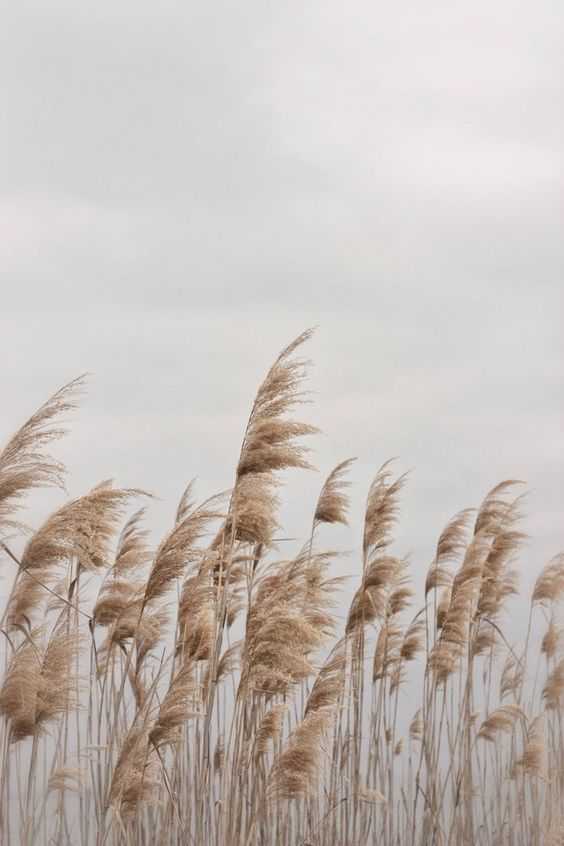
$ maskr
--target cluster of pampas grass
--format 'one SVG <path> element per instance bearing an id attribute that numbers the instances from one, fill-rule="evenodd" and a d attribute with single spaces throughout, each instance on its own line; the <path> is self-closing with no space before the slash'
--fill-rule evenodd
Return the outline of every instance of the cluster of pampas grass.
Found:
<path id="1" fill-rule="evenodd" d="M 281 352 L 258 389 L 244 433 L 232 488 L 198 504 L 191 483 L 182 496 L 168 531 L 152 552 L 144 521 L 150 497 L 143 490 L 118 488 L 109 480 L 64 505 L 31 534 L 19 518 L 26 494 L 40 487 L 63 484 L 66 469 L 49 454 L 52 442 L 65 433 L 59 421 L 75 404 L 84 384 L 80 378 L 61 389 L 26 422 L 0 452 L 0 540 L 4 571 L 16 574 L 2 613 L 4 672 L 1 690 L 0 842 L 6 846 L 180 844 L 319 846 L 415 846 L 467 844 L 531 846 L 564 842 L 564 639 L 558 612 L 564 593 L 564 554 L 550 560 L 535 583 L 521 643 L 510 642 L 504 630 L 504 610 L 518 589 L 517 564 L 523 543 L 521 482 L 503 480 L 476 505 L 457 513 L 440 533 L 419 603 L 411 582 L 408 561 L 392 549 L 406 479 L 385 462 L 368 486 L 357 583 L 341 627 L 339 553 L 324 545 L 335 524 L 348 524 L 350 458 L 329 472 L 311 512 L 311 528 L 286 559 L 278 556 L 281 473 L 288 468 L 309 469 L 307 441 L 317 430 L 295 418 L 303 401 L 307 362 L 300 357 L 307 331 Z"/>

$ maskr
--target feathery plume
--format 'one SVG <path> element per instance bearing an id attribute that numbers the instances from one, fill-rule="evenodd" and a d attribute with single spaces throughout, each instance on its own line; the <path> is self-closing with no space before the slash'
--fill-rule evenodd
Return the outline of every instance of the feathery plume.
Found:
<path id="1" fill-rule="evenodd" d="M 542 695 L 545 701 L 547 710 L 553 710 L 559 708 L 564 692 L 564 659 L 562 657 L 550 673 L 544 686 Z"/>
<path id="2" fill-rule="evenodd" d="M 528 727 L 525 745 L 522 757 L 515 762 L 515 768 L 522 770 L 525 775 L 544 778 L 546 765 L 545 763 L 546 753 L 544 725 L 544 718 L 542 714 L 533 719 Z"/>
<path id="3" fill-rule="evenodd" d="M 387 555 L 374 557 L 364 570 L 361 585 L 353 598 L 349 611 L 346 627 L 347 634 L 351 634 L 359 628 L 372 622 L 376 619 L 383 619 L 388 609 L 388 602 L 391 590 L 404 579 L 405 563 L 400 559 Z"/>
<path id="4" fill-rule="evenodd" d="M 469 519 L 475 509 L 466 509 L 457 513 L 449 522 L 442 532 L 437 543 L 435 557 L 427 573 L 425 588 L 425 597 L 432 590 L 441 587 L 447 587 L 451 585 L 453 576 L 445 565 L 450 562 L 456 561 L 466 547 Z"/>
<path id="5" fill-rule="evenodd" d="M 480 534 L 485 537 L 497 534 L 515 522 L 517 505 L 520 499 L 508 501 L 505 497 L 516 485 L 524 485 L 521 480 L 504 480 L 489 491 L 479 508 L 474 527 L 474 536 Z"/>
<path id="6" fill-rule="evenodd" d="M 149 741 L 157 748 L 167 745 L 173 745 L 179 742 L 182 727 L 190 717 L 200 715 L 196 709 L 199 704 L 199 686 L 194 677 L 192 660 L 187 659 L 174 677 L 160 706 L 156 722 L 149 734 Z"/>
<path id="7" fill-rule="evenodd" d="M 49 792 L 61 791 L 62 792 L 68 791 L 77 793 L 83 791 L 86 785 L 86 776 L 84 770 L 77 767 L 63 766 L 54 770 L 48 781 L 47 790 Z"/>
<path id="8" fill-rule="evenodd" d="M 363 541 L 363 559 L 366 567 L 373 556 L 379 554 L 391 544 L 391 531 L 396 521 L 399 506 L 398 498 L 407 478 L 407 473 L 390 482 L 392 474 L 389 468 L 391 461 L 387 461 L 378 471 L 369 489 L 366 506 Z"/>
<path id="9" fill-rule="evenodd" d="M 346 657 L 346 639 L 341 639 L 332 650 L 316 678 L 305 707 L 304 716 L 312 712 L 335 705 L 341 697 L 345 681 Z"/>
<path id="10" fill-rule="evenodd" d="M 53 440 L 63 437 L 66 430 L 54 422 L 68 411 L 76 407 L 78 396 L 84 385 L 83 375 L 66 384 L 44 403 L 9 440 L 0 453 L 0 537 L 13 528 L 19 528 L 19 524 L 14 520 L 14 516 L 21 506 L 23 499 L 28 492 L 38 487 L 51 486 L 62 487 L 65 469 L 63 464 L 55 460 L 43 450 Z"/>
<path id="11" fill-rule="evenodd" d="M 312 710 L 295 728 L 286 746 L 274 763 L 269 775 L 267 794 L 270 799 L 290 799 L 304 798 L 312 794 L 317 785 L 319 777 L 319 757 L 323 737 L 330 727 L 334 714 L 334 707 Z"/>
<path id="12" fill-rule="evenodd" d="M 564 595 L 564 551 L 553 557 L 543 569 L 537 579 L 533 590 L 532 601 L 533 604 L 548 604 L 556 602 Z"/>
<path id="13" fill-rule="evenodd" d="M 238 480 L 250 473 L 261 474 L 293 467 L 310 468 L 305 458 L 306 449 L 294 443 L 294 439 L 317 432 L 315 427 L 286 419 L 287 413 L 305 400 L 300 385 L 305 375 L 307 364 L 304 360 L 293 358 L 294 352 L 311 337 L 313 331 L 309 330 L 299 336 L 281 352 L 258 389 L 245 433 L 236 475 Z"/>
<path id="14" fill-rule="evenodd" d="M 269 547 L 278 524 L 275 516 L 279 501 L 275 493 L 278 483 L 275 473 L 292 467 L 310 469 L 306 457 L 308 450 L 297 442 L 301 437 L 317 433 L 316 427 L 288 419 L 289 412 L 306 401 L 301 386 L 307 371 L 307 362 L 293 355 L 311 336 L 313 331 L 309 330 L 300 335 L 280 353 L 258 389 L 244 434 L 228 515 L 212 544 L 212 550 L 229 550 L 234 540 L 256 545 Z"/>
<path id="15" fill-rule="evenodd" d="M 490 742 L 494 742 L 498 733 L 511 733 L 517 720 L 526 718 L 522 709 L 517 704 L 508 704 L 495 709 L 483 722 L 477 734 L 478 738 L 480 738 Z"/>
<path id="16" fill-rule="evenodd" d="M 356 792 L 356 796 L 359 801 L 372 804 L 386 804 L 387 801 L 385 796 L 377 790 L 360 784 Z"/>
<path id="17" fill-rule="evenodd" d="M 141 528 L 142 521 L 145 515 L 146 509 L 141 507 L 126 522 L 119 537 L 113 564 L 111 575 L 117 578 L 129 575 L 133 571 L 137 571 L 146 565 L 150 559 L 150 554 L 147 543 L 149 531 Z"/>
<path id="18" fill-rule="evenodd" d="M 255 734 L 254 749 L 255 760 L 261 758 L 268 750 L 270 743 L 274 747 L 280 735 L 283 717 L 289 707 L 285 704 L 275 704 L 265 713 Z"/>
<path id="19" fill-rule="evenodd" d="M 76 632 L 71 632 L 61 626 L 51 634 L 42 661 L 35 716 L 35 731 L 42 731 L 45 725 L 63 715 L 78 705 L 77 698 L 76 680 L 73 670 L 81 644 L 81 639 Z"/>
<path id="20" fill-rule="evenodd" d="M 0 691 L 0 713 L 9 721 L 10 731 L 10 741 L 16 742 L 34 734 L 38 692 L 41 680 L 42 652 L 36 641 L 40 632 L 35 631 L 16 649 L 10 663 Z"/>
<path id="21" fill-rule="evenodd" d="M 557 625 L 553 619 L 551 619 L 548 627 L 543 637 L 541 647 L 541 651 L 546 657 L 549 661 L 557 652 L 561 642 L 563 633 L 562 627 Z"/>
<path id="22" fill-rule="evenodd" d="M 409 730 L 409 736 L 411 740 L 415 741 L 421 739 L 423 735 L 423 724 L 422 711 L 420 707 L 415 713 L 410 723 Z"/>
<path id="23" fill-rule="evenodd" d="M 347 526 L 347 512 L 349 505 L 349 498 L 345 490 L 351 485 L 344 477 L 352 464 L 356 459 L 352 458 L 339 463 L 331 472 L 327 478 L 321 490 L 314 513 L 313 526 L 314 531 L 321 524 L 331 524 L 340 523 Z"/>
<path id="24" fill-rule="evenodd" d="M 124 739 L 113 774 L 108 799 L 108 806 L 121 818 L 132 817 L 141 802 L 154 800 L 159 783 L 158 766 L 154 749 L 149 743 L 150 729 L 146 715 L 138 714 Z"/>
<path id="25" fill-rule="evenodd" d="M 75 633 L 71 633 L 60 627 L 52 633 L 45 649 L 40 642 L 41 630 L 33 631 L 14 653 L 0 692 L 0 712 L 9 720 L 11 741 L 15 742 L 42 732 L 46 724 L 53 721 L 76 705 L 76 680 L 71 670 L 80 646 Z"/>
<path id="26" fill-rule="evenodd" d="M 14 627 L 29 623 L 31 615 L 45 597 L 46 591 L 36 578 L 49 587 L 60 572 L 61 566 L 75 560 L 84 570 L 96 570 L 107 566 L 109 559 L 109 545 L 127 502 L 142 491 L 113 488 L 110 482 L 104 482 L 83 496 L 64 505 L 52 514 L 34 534 L 25 547 L 21 562 L 21 572 L 8 608 L 8 625 Z"/>
<path id="27" fill-rule="evenodd" d="M 185 491 L 177 512 L 180 519 L 166 536 L 157 549 L 146 586 L 143 602 L 143 607 L 164 595 L 172 582 L 181 578 L 187 567 L 200 561 L 202 553 L 197 544 L 210 522 L 220 516 L 211 506 L 213 502 L 209 500 L 197 508 L 193 507 Z"/>

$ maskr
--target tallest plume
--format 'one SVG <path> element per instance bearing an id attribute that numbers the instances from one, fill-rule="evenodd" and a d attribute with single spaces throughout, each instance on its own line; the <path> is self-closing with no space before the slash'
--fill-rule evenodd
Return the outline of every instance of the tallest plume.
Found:
<path id="1" fill-rule="evenodd" d="M 289 419 L 289 413 L 305 401 L 302 383 L 307 371 L 308 361 L 293 356 L 297 349 L 311 337 L 313 330 L 307 330 L 300 335 L 281 352 L 258 389 L 246 427 L 236 472 L 235 483 L 228 517 L 220 537 L 216 541 L 216 545 L 231 538 L 253 544 L 268 546 L 277 525 L 275 514 L 278 502 L 275 492 L 277 485 L 276 472 L 289 468 L 310 468 L 306 457 L 308 450 L 298 442 L 298 438 L 318 432 L 315 426 Z"/>
<path id="2" fill-rule="evenodd" d="M 237 480 L 250 473 L 260 473 L 280 470 L 290 467 L 310 467 L 304 457 L 307 450 L 295 443 L 295 438 L 316 432 L 315 427 L 290 420 L 286 416 L 294 407 L 302 403 L 304 398 L 301 385 L 308 363 L 302 359 L 292 358 L 293 354 L 313 333 L 309 329 L 297 338 L 281 352 L 258 389 L 246 429 L 237 470 Z"/>

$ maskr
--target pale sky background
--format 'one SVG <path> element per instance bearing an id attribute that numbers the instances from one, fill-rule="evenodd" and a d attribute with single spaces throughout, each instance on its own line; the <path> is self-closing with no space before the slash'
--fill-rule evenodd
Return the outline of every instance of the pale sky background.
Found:
<path id="1" fill-rule="evenodd" d="M 152 490 L 162 498 L 151 510 L 156 531 L 166 529 L 185 481 L 197 475 L 202 498 L 230 485 L 247 414 L 258 382 L 279 349 L 308 325 L 320 327 L 307 353 L 315 360 L 310 382 L 316 403 L 306 413 L 325 433 L 313 443 L 319 474 L 288 474 L 284 512 L 288 534 L 303 536 L 322 477 L 337 461 L 355 454 L 352 530 L 338 537 L 350 549 L 358 545 L 363 497 L 376 468 L 389 456 L 399 456 L 398 471 L 413 468 L 397 533 L 399 552 L 411 551 L 417 581 L 426 569 L 439 531 L 454 511 L 477 503 L 491 486 L 506 477 L 527 479 L 530 541 L 523 559 L 525 586 L 550 556 L 564 548 L 563 242 L 564 12 L 560 0 L 529 2 L 362 2 L 169 2 L 19 0 L 3 5 L 0 39 L 1 90 L 0 177 L 0 375 L 2 440 L 59 385 L 85 370 L 94 374 L 70 437 L 56 452 L 70 464 L 69 490 L 74 496 L 105 477 Z M 37 493 L 27 517 L 39 519 L 49 500 Z"/>

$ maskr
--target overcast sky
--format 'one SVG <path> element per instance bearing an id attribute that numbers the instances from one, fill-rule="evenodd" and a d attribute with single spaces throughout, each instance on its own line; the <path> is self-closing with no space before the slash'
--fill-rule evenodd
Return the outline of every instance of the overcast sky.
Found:
<path id="1" fill-rule="evenodd" d="M 355 454 L 353 528 L 340 538 L 352 549 L 358 542 L 362 502 L 373 473 L 386 458 L 399 455 L 398 470 L 413 469 L 397 534 L 399 551 L 411 550 L 415 573 L 425 570 L 438 532 L 454 511 L 477 503 L 494 483 L 509 476 L 528 480 L 531 541 L 524 557 L 525 585 L 546 558 L 564 548 L 563 242 L 564 11 L 557 0 L 446 2 L 320 2 L 169 2 L 18 0 L 3 6 L 0 42 L 2 132 L 0 136 L 0 320 L 2 440 L 57 386 L 85 370 L 94 375 L 68 441 L 57 451 L 70 463 L 69 491 L 76 495 L 104 477 L 151 489 L 163 498 L 153 509 L 154 524 L 164 530 L 186 480 L 198 475 L 202 497 L 229 486 L 254 388 L 279 349 L 306 326 L 319 326 L 308 352 L 315 362 L 310 381 L 316 403 L 306 413 L 325 433 L 314 443 L 319 474 L 289 474 L 285 511 L 288 534 L 303 534 L 322 475 L 338 461 Z M 47 500 L 33 498 L 38 516 Z"/>

